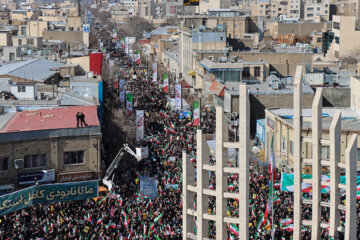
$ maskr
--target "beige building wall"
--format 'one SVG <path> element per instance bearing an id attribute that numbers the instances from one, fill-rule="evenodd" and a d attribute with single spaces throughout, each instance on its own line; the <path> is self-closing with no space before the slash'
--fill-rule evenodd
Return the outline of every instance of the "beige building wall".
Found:
<path id="1" fill-rule="evenodd" d="M 360 78 L 358 77 L 351 77 L 350 83 L 351 95 L 351 109 L 356 112 L 360 114 Z"/>
<path id="2" fill-rule="evenodd" d="M 231 6 L 231 0 L 200 0 L 199 5 L 199 13 L 202 14 L 206 13 L 210 8 L 210 10 L 215 9 L 229 9 Z"/>
<path id="3" fill-rule="evenodd" d="M 12 45 L 11 40 L 10 33 L 8 32 L 0 32 L 0 45 L 1 47 L 6 46 L 10 46 Z"/>
<path id="4" fill-rule="evenodd" d="M 56 173 L 64 173 L 90 171 L 100 173 L 100 148 L 95 146 L 100 146 L 101 142 L 101 135 L 97 136 L 79 136 L 48 139 L 41 139 L 34 144 L 34 140 L 19 141 L 4 143 L 0 143 L 0 156 L 9 158 L 9 170 L 1 172 L 0 177 L 0 185 L 13 184 L 18 181 L 16 178 L 17 174 L 36 172 L 47 169 L 55 169 Z M 37 155 L 40 154 L 46 154 L 46 167 L 23 169 L 16 170 L 14 167 L 14 159 L 24 159 L 24 156 L 29 155 Z M 82 164 L 64 166 L 64 152 L 68 152 L 70 151 L 84 151 L 85 162 Z"/>
<path id="5" fill-rule="evenodd" d="M 294 140 L 293 125 L 288 123 L 280 117 L 272 113 L 271 114 L 271 110 L 265 110 L 265 119 L 266 145 L 267 158 L 269 157 L 270 149 L 270 143 L 273 136 L 274 138 L 274 151 L 276 158 L 277 167 L 281 167 L 282 164 L 286 164 L 290 169 L 293 168 L 294 160 L 293 152 L 294 146 Z M 360 147 L 360 142 L 359 144 L 360 136 L 360 131 L 352 131 L 342 130 L 341 137 L 341 162 L 344 163 L 345 159 L 345 150 L 351 138 L 353 133 L 358 134 L 358 150 Z M 312 159 L 312 143 L 302 142 L 302 153 L 301 155 L 303 159 Z M 330 151 L 327 147 L 323 147 L 321 151 L 321 155 L 323 159 L 329 159 L 330 155 Z M 311 129 L 302 129 L 302 137 L 311 137 L 312 133 Z M 322 139 L 329 140 L 329 129 L 323 129 L 322 134 Z M 304 173 L 311 174 L 312 172 L 311 166 L 307 166 L 306 164 L 303 164 Z M 273 121 L 275 127 L 270 127 L 272 126 L 271 121 Z M 357 167 L 360 168 L 360 162 Z"/>
<path id="6" fill-rule="evenodd" d="M 360 31 L 356 29 L 356 18 L 353 16 L 333 16 L 333 23 L 332 30 L 334 33 L 334 39 L 330 47 L 326 56 L 327 60 L 335 60 L 355 54 L 360 50 L 360 45 L 359 41 L 353 41 L 360 38 Z"/>
<path id="7" fill-rule="evenodd" d="M 80 57 L 70 58 L 66 59 L 67 63 L 76 65 L 78 64 L 85 72 L 89 72 L 90 70 L 90 65 L 89 56 L 83 56 L 85 57 Z"/>
<path id="8" fill-rule="evenodd" d="M 80 15 L 80 17 L 74 16 L 68 16 L 66 22 L 68 30 L 69 29 L 73 29 L 75 31 L 82 30 L 82 20 Z"/>
<path id="9" fill-rule="evenodd" d="M 27 35 L 31 37 L 42 37 L 43 35 L 43 31 L 49 30 L 48 29 L 48 22 L 40 21 L 28 21 L 27 24 Z"/>

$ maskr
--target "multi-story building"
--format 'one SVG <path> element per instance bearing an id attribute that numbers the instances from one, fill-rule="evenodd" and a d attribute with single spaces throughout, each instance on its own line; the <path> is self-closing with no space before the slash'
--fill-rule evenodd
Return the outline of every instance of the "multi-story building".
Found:
<path id="1" fill-rule="evenodd" d="M 286 15 L 288 12 L 288 2 L 286 1 L 282 1 L 264 0 L 260 0 L 256 2 L 258 3 L 254 3 L 250 5 L 251 13 L 252 16 L 258 16 L 269 17 L 269 18 L 273 17 L 277 17 L 281 15 Z"/>
<path id="2" fill-rule="evenodd" d="M 319 2 L 312 0 L 308 1 L 306 1 L 304 8 L 304 21 L 332 21 L 332 17 L 336 12 L 336 8 L 334 4 L 331 4 L 331 2 L 327 0 Z"/>
<path id="3" fill-rule="evenodd" d="M 326 55 L 326 59 L 331 60 L 337 59 L 338 60 L 345 57 L 354 56 L 354 54 L 357 54 L 360 49 L 360 43 L 354 40 L 360 38 L 360 30 L 356 28 L 356 16 L 333 16 L 332 28 L 331 32 L 335 33 L 334 34 L 334 38 L 328 50 Z"/>
<path id="4" fill-rule="evenodd" d="M 54 108 L 31 111 L 26 111 L 14 113 L 1 113 L 0 116 L 0 184 L 7 189 L 12 189 L 32 184 L 36 181 L 40 183 L 45 182 L 57 182 L 57 178 L 65 174 L 79 175 L 88 174 L 90 179 L 98 178 L 101 172 L 100 165 L 101 133 L 96 106 L 80 106 L 78 107 Z M 87 127 L 77 127 L 76 117 L 75 116 L 77 112 L 84 112 Z"/>
<path id="5" fill-rule="evenodd" d="M 200 0 L 199 5 L 199 13 L 202 14 L 206 13 L 208 10 L 223 9 L 230 9 L 231 5 L 231 1 L 229 0 Z"/>

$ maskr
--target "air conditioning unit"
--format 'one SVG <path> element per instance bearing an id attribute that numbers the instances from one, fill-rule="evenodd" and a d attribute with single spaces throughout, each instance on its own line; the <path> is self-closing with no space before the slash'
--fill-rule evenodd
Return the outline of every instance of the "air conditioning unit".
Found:
<path id="1" fill-rule="evenodd" d="M 24 168 L 24 159 L 15 159 L 14 162 L 14 168 L 16 169 L 20 169 Z"/>

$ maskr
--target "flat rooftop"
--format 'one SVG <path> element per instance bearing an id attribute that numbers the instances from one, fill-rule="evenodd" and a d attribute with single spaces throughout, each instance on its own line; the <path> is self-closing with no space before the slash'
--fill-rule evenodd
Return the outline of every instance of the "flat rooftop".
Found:
<path id="1" fill-rule="evenodd" d="M 77 128 L 77 124 L 76 117 L 77 112 L 83 112 L 85 116 L 85 120 L 89 127 L 100 126 L 97 114 L 97 107 L 93 105 L 94 106 L 81 106 L 69 107 L 55 108 L 32 110 L 25 111 L 16 113 L 5 125 L 1 130 L 0 128 L 0 133 L 24 132 L 29 131 L 47 130 L 54 129 L 62 129 Z"/>
<path id="2" fill-rule="evenodd" d="M 329 131 L 331 123 L 336 112 L 341 111 L 341 130 L 344 131 L 356 132 L 360 132 L 360 115 L 349 108 L 323 108 L 322 115 L 322 128 Z M 291 126 L 293 125 L 293 109 L 287 109 L 276 109 L 268 110 L 272 113 L 280 117 Z M 312 109 L 308 109 L 303 109 L 301 114 L 305 117 L 312 117 Z M 303 130 L 312 129 L 311 123 L 303 121 L 302 126 Z"/>

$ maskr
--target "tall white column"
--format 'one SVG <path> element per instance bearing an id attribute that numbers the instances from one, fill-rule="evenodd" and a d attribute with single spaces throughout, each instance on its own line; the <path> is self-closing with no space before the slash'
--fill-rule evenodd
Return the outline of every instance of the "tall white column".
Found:
<path id="1" fill-rule="evenodd" d="M 240 234 L 239 239 L 242 240 L 249 240 L 249 150 L 250 128 L 250 105 L 249 101 L 248 90 L 246 84 L 240 84 L 239 89 L 239 153 L 238 157 L 239 167 L 238 183 L 239 187 L 239 221 L 240 219 L 239 230 Z"/>
<path id="2" fill-rule="evenodd" d="M 209 184 L 209 172 L 203 170 L 204 164 L 208 163 L 209 155 L 209 150 L 205 138 L 202 133 L 202 130 L 197 130 L 197 188 L 197 210 L 196 208 L 197 216 L 197 240 L 203 240 L 204 237 L 208 238 L 208 227 L 207 222 L 203 218 L 203 214 L 207 211 L 209 202 L 208 201 L 208 196 L 203 194 L 203 189 L 208 188 Z"/>
<path id="3" fill-rule="evenodd" d="M 191 185 L 191 184 L 194 178 L 194 174 L 191 173 L 194 172 L 194 169 L 188 169 L 193 166 L 192 165 L 186 152 L 184 151 L 183 150 L 182 157 L 182 182 L 183 194 L 182 199 L 183 203 L 182 204 L 183 224 L 183 240 L 187 240 L 187 233 L 193 232 L 193 217 L 189 215 L 188 216 L 187 209 L 193 205 L 192 202 L 194 201 L 189 193 L 186 186 Z"/>
<path id="4" fill-rule="evenodd" d="M 312 239 L 316 240 L 320 239 L 321 231 L 320 227 L 321 213 L 321 209 L 320 205 L 321 199 L 321 147 L 320 143 L 322 136 L 322 88 L 317 88 L 315 97 L 313 101 L 312 110 L 312 187 L 313 185 L 312 192 Z"/>
<path id="5" fill-rule="evenodd" d="M 358 158 L 357 151 L 357 135 L 353 134 L 350 141 L 348 146 L 345 152 L 346 176 L 346 215 L 345 224 L 345 240 L 357 239 L 357 202 L 356 198 L 357 192 L 357 156 Z"/>
<path id="6" fill-rule="evenodd" d="M 293 240 L 301 240 L 302 212 L 302 206 L 301 202 L 302 200 L 301 195 L 301 191 L 302 175 L 301 177 L 302 169 L 301 146 L 302 118 L 301 120 L 302 112 L 302 106 L 301 102 L 302 90 L 302 66 L 297 66 L 294 83 L 294 144 L 294 223 Z"/>
<path id="7" fill-rule="evenodd" d="M 330 126 L 330 224 L 329 235 L 335 239 L 339 238 L 338 237 L 338 231 L 337 229 L 340 223 L 340 213 L 338 209 L 338 206 L 340 202 L 339 189 L 338 187 L 340 179 L 340 174 L 338 164 L 340 162 L 341 154 L 341 114 L 338 110 L 335 115 Z"/>
<path id="8" fill-rule="evenodd" d="M 224 218 L 226 215 L 227 202 L 224 198 L 224 193 L 228 185 L 227 180 L 226 174 L 224 174 L 224 168 L 228 161 L 227 154 L 227 149 L 223 148 L 223 143 L 228 140 L 228 131 L 222 107 L 216 107 L 216 162 L 215 166 L 216 172 L 216 191 L 215 189 L 216 195 L 216 240 L 220 240 L 227 239 L 226 225 L 224 222 Z"/>

